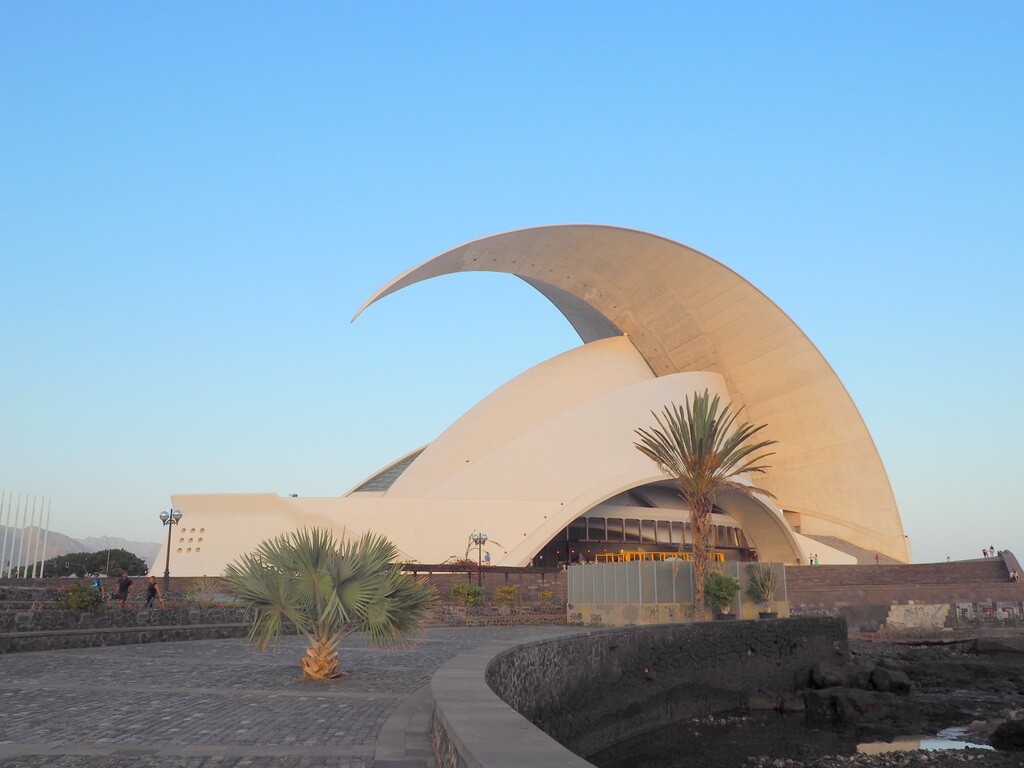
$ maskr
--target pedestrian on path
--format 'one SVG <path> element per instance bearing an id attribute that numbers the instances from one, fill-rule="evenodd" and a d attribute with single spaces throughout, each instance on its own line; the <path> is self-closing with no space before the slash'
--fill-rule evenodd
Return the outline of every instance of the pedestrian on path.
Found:
<path id="1" fill-rule="evenodd" d="M 125 570 L 118 582 L 118 587 L 117 598 L 119 601 L 121 608 L 125 608 L 129 593 L 133 584 L 133 580 L 129 576 L 127 571 Z"/>
<path id="2" fill-rule="evenodd" d="M 156 580 L 156 576 L 150 576 L 147 586 L 145 608 L 151 608 L 154 600 L 159 599 L 159 608 L 164 609 L 164 599 Z"/>
<path id="3" fill-rule="evenodd" d="M 91 584 L 94 593 L 101 601 L 105 601 L 107 596 L 103 578 L 98 572 L 94 572 L 93 576 L 93 580 Z"/>

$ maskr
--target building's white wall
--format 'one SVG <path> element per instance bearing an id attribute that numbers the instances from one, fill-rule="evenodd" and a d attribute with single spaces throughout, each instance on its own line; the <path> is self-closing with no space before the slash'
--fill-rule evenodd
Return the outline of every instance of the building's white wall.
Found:
<path id="1" fill-rule="evenodd" d="M 651 412 L 707 389 L 728 401 L 724 378 L 711 372 L 683 373 L 653 378 L 642 366 L 625 337 L 601 340 L 547 361 L 484 400 L 428 448 L 407 470 L 424 476 L 404 485 L 404 493 L 357 494 L 336 498 L 283 498 L 269 494 L 235 495 L 175 495 L 172 503 L 184 512 L 183 529 L 206 529 L 201 552 L 177 552 L 177 535 L 172 550 L 172 573 L 179 575 L 217 574 L 240 553 L 253 549 L 261 540 L 304 525 L 328 525 L 352 537 L 372 530 L 392 538 L 407 560 L 434 563 L 465 555 L 469 534 L 478 530 L 488 533 L 493 564 L 524 565 L 563 527 L 595 505 L 623 491 L 664 478 L 650 460 L 634 448 L 635 428 L 654 424 Z M 756 514 L 775 516 L 762 508 L 746 515 L 754 541 L 775 559 L 795 563 L 798 554 L 773 520 L 759 537 Z M 418 484 L 422 493 L 409 495 Z M 419 462 L 427 456 L 426 470 Z"/>
<path id="2" fill-rule="evenodd" d="M 557 421 L 564 414 L 574 412 L 629 386 L 654 379 L 652 372 L 628 339 L 621 336 L 602 340 L 569 350 L 526 371 L 495 390 L 461 417 L 424 450 L 386 493 L 389 498 L 449 495 L 445 488 L 461 488 L 481 462 L 498 460 L 495 471 L 483 473 L 474 491 L 490 498 L 541 498 L 563 495 L 558 493 L 536 493 L 533 479 L 522 480 L 520 468 L 524 464 L 520 458 L 508 457 L 512 463 L 502 466 L 500 456 L 512 445 L 523 442 L 533 444 L 535 431 Z M 546 456 L 551 453 L 541 448 L 541 453 Z M 454 495 L 466 495 L 456 490 Z"/>

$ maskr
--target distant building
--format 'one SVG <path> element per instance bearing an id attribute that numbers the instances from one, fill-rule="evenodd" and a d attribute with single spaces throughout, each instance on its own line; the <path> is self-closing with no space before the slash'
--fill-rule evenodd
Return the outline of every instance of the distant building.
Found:
<path id="1" fill-rule="evenodd" d="M 452 249 L 401 275 L 378 291 L 361 310 L 410 284 L 454 272 L 487 271 L 517 275 L 546 296 L 577 330 L 584 344 L 527 370 L 487 396 L 431 443 L 402 456 L 342 496 L 327 498 L 281 497 L 275 494 L 175 495 L 172 503 L 186 514 L 172 542 L 172 571 L 177 575 L 213 574 L 267 537 L 305 525 L 329 525 L 350 536 L 370 529 L 390 536 L 409 560 L 432 564 L 465 552 L 468 535 L 476 529 L 489 533 L 495 565 L 551 564 L 618 552 L 674 551 L 687 528 L 688 510 L 665 476 L 633 446 L 635 428 L 652 424 L 651 412 L 707 389 L 743 408 L 746 421 L 767 424 L 766 436 L 778 440 L 768 474 L 757 481 L 777 497 L 756 502 L 737 494 L 718 499 L 715 522 L 718 546 L 728 558 L 748 559 L 755 548 L 761 559 L 806 564 L 813 552 L 824 563 L 873 558 L 876 552 L 905 563 L 909 555 L 898 511 L 881 459 L 851 398 L 822 355 L 784 312 L 735 272 L 693 249 L 651 234 L 608 226 L 568 225 L 533 228 L 488 237 Z"/>

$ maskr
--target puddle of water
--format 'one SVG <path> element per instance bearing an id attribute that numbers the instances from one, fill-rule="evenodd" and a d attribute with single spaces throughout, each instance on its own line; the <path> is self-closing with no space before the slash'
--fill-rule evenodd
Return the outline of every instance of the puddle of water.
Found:
<path id="1" fill-rule="evenodd" d="M 863 754 L 878 754 L 922 750 L 931 751 L 973 749 L 994 750 L 992 746 L 944 736 L 945 730 L 934 736 L 918 736 L 912 737 L 906 736 L 898 737 L 890 742 L 875 742 L 861 743 L 857 745 L 857 752 Z M 966 730 L 964 729 L 946 729 L 950 730 Z"/>
<path id="2" fill-rule="evenodd" d="M 921 742 L 921 749 L 926 750 L 965 749 L 969 748 L 987 750 L 995 750 L 991 745 L 985 744 L 974 743 L 966 741 L 940 739 L 935 738 L 931 739 L 923 739 Z"/>
<path id="3" fill-rule="evenodd" d="M 979 736 L 966 727 L 948 728 L 935 735 L 899 736 L 888 742 L 860 742 L 855 732 L 806 726 L 801 716 L 785 716 L 774 713 L 732 713 L 686 721 L 636 737 L 586 758 L 600 768 L 734 768 L 747 762 L 750 757 L 763 756 L 807 760 L 829 755 L 878 754 L 919 750 L 960 750 L 967 748 L 991 750 L 991 746 L 970 741 Z"/>

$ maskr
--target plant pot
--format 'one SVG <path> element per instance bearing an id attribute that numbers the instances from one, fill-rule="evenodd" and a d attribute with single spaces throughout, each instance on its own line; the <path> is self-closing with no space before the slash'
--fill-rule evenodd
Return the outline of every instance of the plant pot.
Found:
<path id="1" fill-rule="evenodd" d="M 759 612 L 759 619 L 767 620 L 774 619 L 778 618 L 778 612 Z"/>
<path id="2" fill-rule="evenodd" d="M 735 614 L 727 613 L 716 613 L 715 617 L 715 621 L 727 621 L 736 620 L 737 616 Z"/>

